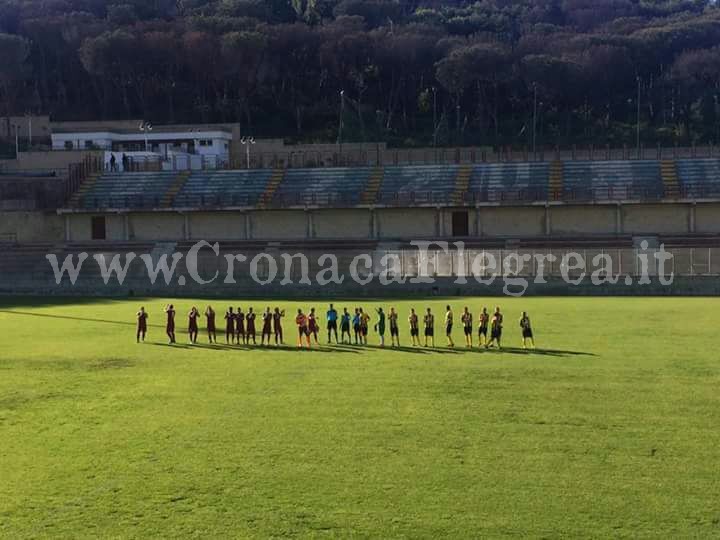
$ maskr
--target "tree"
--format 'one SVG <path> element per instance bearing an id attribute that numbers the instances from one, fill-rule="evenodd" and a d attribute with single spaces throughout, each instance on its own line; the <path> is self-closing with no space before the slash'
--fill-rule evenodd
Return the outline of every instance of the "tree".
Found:
<path id="1" fill-rule="evenodd" d="M 24 80 L 27 74 L 27 66 L 25 62 L 29 54 L 29 43 L 21 37 L 14 35 L 0 33 L 0 94 L 6 115 L 10 115 L 14 110 L 20 83 Z"/>

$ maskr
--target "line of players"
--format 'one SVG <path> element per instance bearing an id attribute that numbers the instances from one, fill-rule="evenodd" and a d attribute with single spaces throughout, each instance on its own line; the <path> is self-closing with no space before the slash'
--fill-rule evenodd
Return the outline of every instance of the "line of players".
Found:
<path id="1" fill-rule="evenodd" d="M 334 336 L 335 344 L 367 345 L 371 316 L 361 308 L 356 308 L 352 315 L 345 307 L 340 315 L 331 303 L 326 314 L 327 344 L 331 344 Z M 226 344 L 256 345 L 256 323 L 257 315 L 251 307 L 246 314 L 239 307 L 236 312 L 230 306 L 224 315 Z M 501 348 L 504 316 L 498 306 L 492 315 L 484 307 L 478 318 L 478 346 Z M 261 315 L 261 346 L 270 346 L 273 336 L 275 346 L 283 345 L 283 322 L 285 311 L 277 307 L 272 312 L 269 306 Z M 320 327 L 314 307 L 307 315 L 299 308 L 294 321 L 298 332 L 297 346 L 311 348 L 313 344 L 319 346 Z M 397 311 L 392 307 L 387 315 L 382 308 L 376 308 L 377 320 L 373 327 L 380 340 L 380 346 L 384 348 L 386 331 L 389 327 L 391 347 L 400 347 L 400 336 Z M 435 316 L 428 307 L 422 321 L 424 329 L 424 347 L 435 347 Z M 460 318 L 467 348 L 473 348 L 473 315 L 466 306 Z M 520 321 L 523 348 L 535 346 L 531 323 L 527 312 L 523 312 Z M 191 343 L 197 343 L 200 313 L 195 306 L 188 312 L 188 335 Z M 209 343 L 217 343 L 216 313 L 209 305 L 204 312 Z M 176 343 L 175 330 L 176 311 L 171 303 L 164 308 L 166 316 L 166 331 L 170 344 Z M 413 307 L 408 318 L 412 346 L 420 346 L 420 319 Z M 142 306 L 137 314 L 137 342 L 144 341 L 146 336 L 148 315 Z M 444 322 L 448 348 L 455 347 L 452 335 L 454 316 L 451 306 L 447 305 Z M 340 329 L 340 339 L 338 339 L 338 325 Z"/>

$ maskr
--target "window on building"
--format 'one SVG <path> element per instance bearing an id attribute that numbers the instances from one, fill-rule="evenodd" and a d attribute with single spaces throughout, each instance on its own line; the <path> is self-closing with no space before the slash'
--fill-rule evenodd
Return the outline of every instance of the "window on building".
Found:
<path id="1" fill-rule="evenodd" d="M 90 149 L 94 148 L 94 142 L 91 140 L 85 140 L 84 142 L 84 146 L 86 149 Z"/>

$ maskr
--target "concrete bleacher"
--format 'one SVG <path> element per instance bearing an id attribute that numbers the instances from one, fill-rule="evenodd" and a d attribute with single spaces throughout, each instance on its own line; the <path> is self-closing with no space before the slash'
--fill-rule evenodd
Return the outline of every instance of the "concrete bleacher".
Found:
<path id="1" fill-rule="evenodd" d="M 270 204 L 275 206 L 312 205 L 328 205 L 351 206 L 357 205 L 373 171 L 372 167 L 359 167 L 355 168 L 299 169 L 289 169 L 277 188 Z"/>
<path id="2" fill-rule="evenodd" d="M 465 202 L 527 201 L 542 200 L 547 200 L 550 163 L 546 162 L 529 162 L 527 163 L 506 163 L 477 165 L 473 167 Z"/>
<path id="3" fill-rule="evenodd" d="M 563 183 L 564 189 L 562 199 L 567 201 L 600 200 L 658 200 L 663 197 L 664 191 L 660 168 L 660 162 L 656 160 L 639 160 L 635 161 L 564 161 Z"/>
<path id="4" fill-rule="evenodd" d="M 677 173 L 680 192 L 682 197 L 691 198 L 710 198 L 720 196 L 720 160 L 716 159 L 684 159 L 676 161 Z"/>
<path id="5" fill-rule="evenodd" d="M 81 208 L 88 209 L 111 208 L 155 208 L 160 206 L 160 201 L 173 183 L 177 175 L 173 172 L 142 172 L 140 173 L 107 173 L 98 177 L 92 186 L 82 197 L 80 203 Z"/>
<path id="6" fill-rule="evenodd" d="M 378 193 L 378 202 L 382 204 L 419 204 L 448 203 L 455 189 L 459 166 L 455 165 L 432 165 L 430 166 L 386 166 L 383 181 Z"/>
<path id="7" fill-rule="evenodd" d="M 196 171 L 192 173 L 174 199 L 174 207 L 209 207 L 232 206 L 255 206 L 263 194 L 273 172 L 271 169 L 258 169 L 256 170 L 232 170 Z"/>

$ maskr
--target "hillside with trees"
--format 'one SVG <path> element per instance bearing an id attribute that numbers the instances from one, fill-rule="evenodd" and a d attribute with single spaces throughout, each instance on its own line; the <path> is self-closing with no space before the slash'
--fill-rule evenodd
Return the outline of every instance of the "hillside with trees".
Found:
<path id="1" fill-rule="evenodd" d="M 530 145 L 535 131 L 538 145 L 596 144 L 633 145 L 638 117 L 645 145 L 720 142 L 720 9 L 709 0 L 195 0 L 0 0 L 0 115 L 48 113 L 56 120 L 143 118 L 155 122 L 240 122 L 244 133 L 307 141 L 334 141 L 342 124 L 343 140 L 381 140 L 397 146 L 441 144 Z"/>

